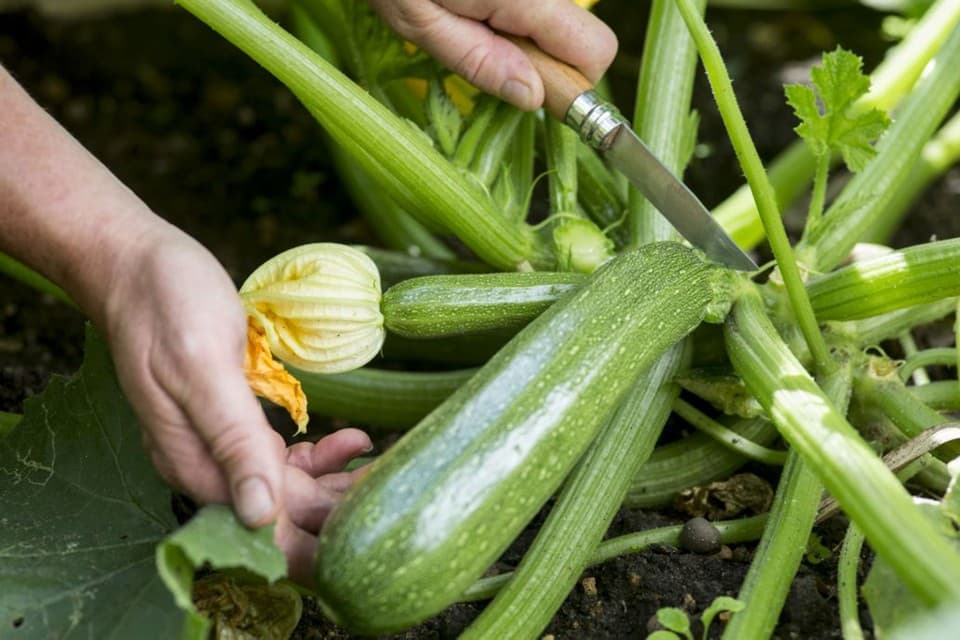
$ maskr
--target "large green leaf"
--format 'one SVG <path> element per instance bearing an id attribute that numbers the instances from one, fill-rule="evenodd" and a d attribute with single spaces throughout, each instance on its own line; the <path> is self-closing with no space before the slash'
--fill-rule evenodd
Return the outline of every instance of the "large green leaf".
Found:
<path id="1" fill-rule="evenodd" d="M 85 360 L 79 372 L 70 378 L 54 377 L 43 394 L 27 401 L 23 420 L 0 441 L 0 638 L 170 638 L 176 636 L 184 618 L 155 570 L 155 545 L 177 526 L 170 508 L 170 492 L 155 473 L 141 446 L 138 425 L 118 386 L 107 349 L 92 331 L 88 331 Z"/>

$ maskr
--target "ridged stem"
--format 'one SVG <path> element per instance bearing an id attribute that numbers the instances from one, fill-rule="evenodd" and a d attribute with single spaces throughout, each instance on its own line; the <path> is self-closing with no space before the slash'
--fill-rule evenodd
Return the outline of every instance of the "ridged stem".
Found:
<path id="1" fill-rule="evenodd" d="M 697 60 L 696 47 L 673 0 L 654 0 L 651 6 L 645 38 L 633 118 L 635 131 L 666 167 L 677 176 L 682 176 L 690 155 L 692 140 L 690 106 Z M 630 187 L 628 213 L 629 242 L 633 246 L 655 241 L 674 239 L 677 233 L 670 223 L 635 188 Z M 693 5 L 701 16 L 704 11 L 707 0 L 694 0 Z"/>
<path id="2" fill-rule="evenodd" d="M 751 189 L 793 310 L 794 317 L 812 354 L 817 371 L 825 375 L 833 370 L 835 366 L 819 328 L 781 218 L 775 192 L 767 176 L 736 99 L 731 82 L 718 47 L 698 12 L 693 0 L 675 0 L 697 46 L 711 85 L 718 108 L 734 149 Z"/>
<path id="3" fill-rule="evenodd" d="M 823 485 L 811 468 L 795 450 L 791 450 L 779 482 L 767 525 L 737 597 L 747 606 L 731 619 L 723 635 L 729 639 L 769 637 L 773 632 L 793 581 L 802 560 L 823 493 Z M 851 385 L 851 368 L 848 360 L 828 381 L 828 395 L 842 412 L 846 411 Z"/>
<path id="4" fill-rule="evenodd" d="M 844 640 L 865 640 L 859 617 L 859 610 L 858 571 L 864 536 L 855 525 L 851 524 L 848 528 L 844 538 L 839 556 L 837 571 L 837 596 L 842 635 Z"/>
<path id="5" fill-rule="evenodd" d="M 501 269 L 512 270 L 536 258 L 535 235 L 526 225 L 510 223 L 495 209 L 488 195 L 477 185 L 471 184 L 434 148 L 427 136 L 414 126 L 400 119 L 322 58 L 267 17 L 248 0 L 178 0 L 181 5 L 205 22 L 263 66 L 291 89 L 334 138 L 401 207 L 454 233 L 484 260 Z"/>
<path id="6" fill-rule="evenodd" d="M 735 369 L 793 448 L 799 453 L 852 520 L 863 530 L 873 549 L 893 568 L 904 583 L 923 601 L 932 605 L 955 603 L 960 599 L 960 556 L 918 510 L 901 484 L 829 400 L 786 346 L 767 317 L 758 291 L 746 291 L 738 301 L 725 326 L 728 352 Z"/>
<path id="7" fill-rule="evenodd" d="M 818 320 L 857 320 L 960 295 L 960 239 L 951 239 L 919 245 L 890 253 L 879 257 L 855 263 L 811 280 L 806 287 Z"/>
<path id="8" fill-rule="evenodd" d="M 932 348 L 919 351 L 908 356 L 898 370 L 898 374 L 901 380 L 906 382 L 914 372 L 918 369 L 936 365 L 956 367 L 958 354 L 957 349 L 953 348 Z"/>

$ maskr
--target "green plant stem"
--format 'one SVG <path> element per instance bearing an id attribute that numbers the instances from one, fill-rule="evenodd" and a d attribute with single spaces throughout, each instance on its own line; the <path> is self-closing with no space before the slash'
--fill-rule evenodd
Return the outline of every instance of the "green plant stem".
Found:
<path id="1" fill-rule="evenodd" d="M 362 368 L 339 374 L 319 374 L 301 371 L 290 367 L 291 372 L 301 383 L 312 413 L 337 417 L 353 423 L 389 429 L 406 429 L 416 424 L 470 378 L 475 373 L 475 369 L 456 370 L 444 372 L 410 372 Z"/>
<path id="2" fill-rule="evenodd" d="M 937 132 L 936 136 L 925 145 L 917 162 L 911 167 L 909 176 L 886 204 L 875 226 L 866 231 L 863 237 L 864 241 L 884 244 L 888 243 L 918 197 L 922 193 L 936 180 L 955 164 L 960 161 L 960 112 L 958 112 Z"/>
<path id="3" fill-rule="evenodd" d="M 932 348 L 918 351 L 909 355 L 905 360 L 898 370 L 898 374 L 901 380 L 906 382 L 917 369 L 935 365 L 956 367 L 957 363 L 958 351 L 954 348 Z"/>
<path id="4" fill-rule="evenodd" d="M 867 230 L 875 225 L 900 187 L 910 175 L 910 169 L 917 161 L 924 146 L 960 95 L 960 46 L 960 29 L 956 29 L 946 40 L 931 64 L 931 71 L 923 77 L 898 109 L 897 118 L 876 145 L 877 155 L 862 172 L 855 175 L 831 205 L 823 219 L 797 247 L 798 254 L 804 257 L 804 262 L 819 271 L 827 271 L 842 261 Z"/>
<path id="5" fill-rule="evenodd" d="M 746 463 L 749 459 L 704 434 L 698 433 L 668 444 L 657 447 L 635 476 L 624 502 L 628 508 L 657 508 L 671 504 L 682 491 L 727 477 Z M 778 437 L 778 432 L 770 422 L 763 418 L 738 420 L 732 428 L 744 438 L 760 445 L 772 444 Z"/>
<path id="6" fill-rule="evenodd" d="M 555 214 L 559 213 L 577 215 L 577 147 L 579 140 L 576 133 L 571 128 L 552 118 L 546 118 L 545 125 L 546 162 L 548 170 L 549 196 L 551 213 Z"/>
<path id="7" fill-rule="evenodd" d="M 0 411 L 0 438 L 14 429 L 21 419 L 23 415 L 8 412 Z"/>
<path id="8" fill-rule="evenodd" d="M 428 137 L 415 127 L 399 118 L 306 46 L 281 28 L 247 0 L 178 0 L 180 4 L 241 49 L 289 87 L 333 137 L 401 207 L 454 233 L 484 260 L 501 269 L 512 270 L 529 263 L 540 263 L 545 254 L 536 247 L 536 236 L 527 226 L 509 223 L 494 207 L 488 195 L 477 185 L 470 184 L 432 145 Z"/>
<path id="9" fill-rule="evenodd" d="M 721 424 L 682 399 L 677 398 L 674 402 L 673 410 L 676 414 L 692 425 L 718 442 L 748 459 L 771 465 L 783 465 L 787 459 L 787 452 L 770 449 L 746 439 L 740 434 Z"/>
<path id="10" fill-rule="evenodd" d="M 899 337 L 899 341 L 906 357 L 909 357 L 918 351 L 916 343 L 910 331 L 906 331 Z M 930 377 L 922 367 L 915 369 L 913 376 L 915 385 L 924 385 L 930 383 Z"/>
<path id="11" fill-rule="evenodd" d="M 737 596 L 747 607 L 731 618 L 722 637 L 727 639 L 771 637 L 791 584 L 800 565 L 815 518 L 822 490 L 822 484 L 797 453 L 791 450 L 781 476 L 765 530 Z"/>
<path id="12" fill-rule="evenodd" d="M 476 102 L 468 125 L 461 135 L 452 159 L 453 163 L 459 167 L 466 169 L 470 167 L 478 153 L 496 116 L 497 112 L 506 107 L 503 103 L 489 95 L 480 97 Z"/>
<path id="13" fill-rule="evenodd" d="M 697 59 L 696 47 L 673 0 L 654 0 L 651 6 L 645 38 L 633 117 L 635 131 L 667 168 L 677 176 L 682 176 L 690 155 L 690 105 Z M 632 185 L 629 189 L 628 219 L 629 241 L 632 247 L 654 241 L 675 239 L 676 230 Z M 706 5 L 706 0 L 693 0 L 694 9 L 702 16 Z"/>
<path id="14" fill-rule="evenodd" d="M 932 382 L 919 386 L 908 387 L 914 397 L 935 411 L 955 411 L 960 408 L 960 386 L 955 379 Z"/>
<path id="15" fill-rule="evenodd" d="M 915 83 L 925 67 L 960 20 L 960 5 L 954 0 L 937 0 L 902 41 L 887 54 L 883 61 L 871 74 L 871 90 L 856 103 L 856 109 L 880 108 L 889 112 Z M 796 141 L 770 163 L 769 176 L 776 190 L 779 206 L 784 208 L 804 193 L 815 170 L 815 159 L 804 143 Z M 719 222 L 743 248 L 753 248 L 763 239 L 764 231 L 749 186 L 741 187 L 714 209 L 714 214 Z"/>
<path id="16" fill-rule="evenodd" d="M 509 153 L 509 178 L 513 193 L 511 200 L 512 204 L 512 219 L 518 222 L 524 221 L 528 212 L 534 177 L 536 117 L 534 113 L 523 114 L 518 126 Z"/>
<path id="17" fill-rule="evenodd" d="M 863 530 L 873 549 L 886 560 L 908 587 L 922 600 L 931 605 L 954 603 L 960 598 L 960 557 L 929 522 L 924 519 L 901 484 L 828 399 L 783 342 L 767 317 L 758 291 L 743 292 L 725 326 L 729 354 L 735 369 L 793 448 L 799 453 L 852 520 Z"/>
<path id="18" fill-rule="evenodd" d="M 843 323 L 831 323 L 831 328 L 836 332 L 855 337 L 859 343 L 866 345 L 875 345 L 884 340 L 893 338 L 914 327 L 939 320 L 953 312 L 957 301 L 952 298 L 901 310 L 862 320 Z"/>
<path id="19" fill-rule="evenodd" d="M 747 607 L 731 619 L 723 635 L 729 639 L 770 637 L 775 627 L 796 573 L 800 566 L 822 497 L 823 485 L 812 469 L 795 450 L 791 450 L 779 482 L 767 525 L 737 597 Z M 826 382 L 828 396 L 843 413 L 849 400 L 852 370 L 848 359 Z"/>
<path id="20" fill-rule="evenodd" d="M 655 545 L 664 545 L 679 546 L 679 536 L 683 528 L 683 525 L 672 525 L 623 535 L 603 541 L 593 552 L 590 558 L 589 566 L 594 566 L 620 556 L 642 552 Z M 737 520 L 719 521 L 712 523 L 720 534 L 720 539 L 723 544 L 733 544 L 755 540 L 760 536 L 767 520 L 767 513 Z M 466 590 L 461 598 L 463 602 L 483 600 L 492 597 L 513 579 L 513 572 L 507 572 L 479 580 Z"/>
<path id="21" fill-rule="evenodd" d="M 835 366 L 819 328 L 780 216 L 775 193 L 765 172 L 735 97 L 734 91 L 719 50 L 698 12 L 692 0 L 675 0 L 697 46 L 711 85 L 717 105 L 738 159 L 751 189 L 772 250 L 777 262 L 796 320 L 813 357 L 817 371 L 827 375 Z"/>
<path id="22" fill-rule="evenodd" d="M 864 635 L 859 621 L 858 592 L 858 570 L 861 552 L 864 540 L 864 536 L 855 525 L 851 524 L 848 528 L 840 551 L 837 569 L 837 578 L 838 582 L 837 595 L 842 634 L 844 640 L 864 640 Z"/>
<path id="23" fill-rule="evenodd" d="M 0 253 L 0 272 L 42 293 L 48 294 L 60 301 L 76 309 L 76 305 L 72 300 L 62 289 L 42 275 L 6 254 Z"/>
<path id="24" fill-rule="evenodd" d="M 821 320 L 852 320 L 865 318 L 960 295 L 960 270 L 956 267 L 960 259 L 960 239 L 951 239 L 914 246 L 850 265 L 811 280 L 806 287 L 817 318 Z"/>
<path id="25" fill-rule="evenodd" d="M 813 183 L 813 188 L 804 231 L 805 235 L 811 229 L 817 225 L 822 217 L 828 180 L 828 176 L 830 165 L 830 157 L 829 152 L 816 157 L 816 166 Z"/>
<path id="26" fill-rule="evenodd" d="M 478 179 L 485 187 L 490 188 L 499 174 L 503 165 L 508 157 L 508 153 L 513 147 L 519 125 L 526 113 L 503 103 L 497 111 L 493 121 L 488 128 L 480 146 L 472 159 L 471 170 Z"/>
<path id="27" fill-rule="evenodd" d="M 672 403 L 680 389 L 671 381 L 689 356 L 683 344 L 678 344 L 645 374 L 640 377 L 621 405 L 566 482 L 548 518 L 508 584 L 461 636 L 464 640 L 486 638 L 536 638 L 548 624 L 590 561 L 593 551 L 601 541 L 620 505 L 634 475 L 650 454 L 669 415 Z"/>
<path id="28" fill-rule="evenodd" d="M 626 188 L 617 178 L 617 172 L 611 171 L 604 163 L 600 156 L 585 144 L 579 144 L 577 148 L 578 184 L 578 196 L 582 207 L 589 217 L 607 232 L 618 248 L 624 247 L 628 242 L 627 226 L 623 224 L 626 208 Z"/>

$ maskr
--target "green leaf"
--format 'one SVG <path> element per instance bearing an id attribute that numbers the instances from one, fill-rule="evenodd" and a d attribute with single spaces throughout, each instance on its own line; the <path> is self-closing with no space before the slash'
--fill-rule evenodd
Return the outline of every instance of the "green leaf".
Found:
<path id="1" fill-rule="evenodd" d="M 811 74 L 816 93 L 809 87 L 802 85 L 789 85 L 785 87 L 786 98 L 801 122 L 795 130 L 810 146 L 815 155 L 820 156 L 831 151 L 840 152 L 850 171 L 861 171 L 876 153 L 872 144 L 885 130 L 890 121 L 885 113 L 877 109 L 855 111 L 851 109 L 854 102 L 871 88 L 869 78 L 862 73 L 862 59 L 858 56 L 839 47 L 834 51 L 823 55 L 821 65 L 812 69 Z"/>
<path id="2" fill-rule="evenodd" d="M 22 418 L 20 415 L 12 413 L 0 411 L 0 437 L 13 430 Z"/>
<path id="3" fill-rule="evenodd" d="M 0 504 L 4 505 L 0 523 L 0 638 L 16 628 L 17 638 L 113 638 L 164 639 L 177 637 L 183 618 L 154 568 L 154 546 L 178 525 L 170 509 L 170 494 L 143 452 L 138 425 L 118 386 L 107 349 L 91 330 L 87 334 L 85 361 L 78 373 L 70 378 L 55 376 L 42 394 L 26 401 L 24 418 L 0 443 Z"/>
<path id="4" fill-rule="evenodd" d="M 675 633 L 671 631 L 663 630 L 656 630 L 647 636 L 646 640 L 677 640 L 681 637 Z"/>
<path id="5" fill-rule="evenodd" d="M 701 620 L 703 628 L 703 638 L 707 639 L 709 628 L 717 614 L 725 611 L 735 613 L 743 610 L 747 604 L 733 597 L 725 596 L 718 596 L 712 602 L 706 610 L 701 615 Z"/>
<path id="6" fill-rule="evenodd" d="M 251 531 L 245 528 L 236 518 L 230 509 L 221 505 L 207 506 L 194 516 L 185 526 L 168 537 L 156 549 L 156 567 L 165 584 L 171 591 L 178 606 L 187 612 L 182 637 L 206 637 L 208 622 L 193 605 L 192 596 L 193 579 L 196 569 L 206 565 L 215 569 L 238 568 L 246 569 L 270 581 L 274 581 L 287 575 L 285 555 L 273 544 L 273 526 Z"/>
<path id="7" fill-rule="evenodd" d="M 862 587 L 862 593 L 868 605 L 878 636 L 882 633 L 898 630 L 902 633 L 895 637 L 916 637 L 902 634 L 911 629 L 918 616 L 936 618 L 935 610 L 916 597 L 898 577 L 888 563 L 878 556 L 874 560 L 869 573 Z M 952 524 L 949 511 L 941 505 L 927 501 L 918 505 L 922 513 L 937 525 L 944 537 L 952 541 L 956 549 L 960 550 L 960 537 Z"/>
<path id="8" fill-rule="evenodd" d="M 661 625 L 667 629 L 692 640 L 689 617 L 685 611 L 681 609 L 673 607 L 665 607 L 657 610 L 657 620 Z"/>

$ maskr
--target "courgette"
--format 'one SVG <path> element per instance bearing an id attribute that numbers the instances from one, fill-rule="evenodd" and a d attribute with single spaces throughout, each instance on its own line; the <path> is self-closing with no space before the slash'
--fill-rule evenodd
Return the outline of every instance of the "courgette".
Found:
<path id="1" fill-rule="evenodd" d="M 335 508 L 320 535 L 313 575 L 321 607 L 331 618 L 351 631 L 370 634 L 390 632 L 412 626 L 448 606 L 489 567 L 558 487 L 637 376 L 704 319 L 710 304 L 729 293 L 731 273 L 701 261 L 692 251 L 676 243 L 655 243 L 620 255 L 591 276 L 585 286 L 558 302 L 523 330 L 462 387 L 375 462 Z"/>
<path id="2" fill-rule="evenodd" d="M 504 273 L 424 276 L 404 281 L 388 289 L 381 302 L 381 311 L 384 315 L 386 328 L 395 334 L 410 338 L 435 338 L 496 329 L 517 329 L 527 324 L 560 298 L 580 286 L 585 279 L 582 275 L 571 273 L 540 272 Z"/>

